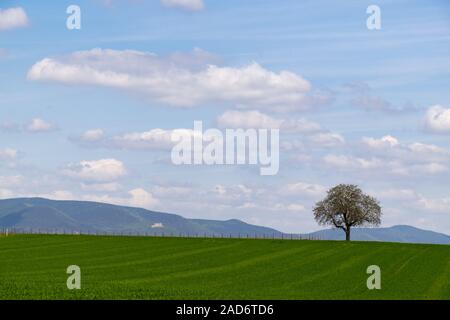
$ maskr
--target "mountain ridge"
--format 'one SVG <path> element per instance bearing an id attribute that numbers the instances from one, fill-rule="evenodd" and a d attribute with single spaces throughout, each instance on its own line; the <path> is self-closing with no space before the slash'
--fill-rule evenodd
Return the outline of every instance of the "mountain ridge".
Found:
<path id="1" fill-rule="evenodd" d="M 49 232 L 60 231 L 98 233 L 141 233 L 175 235 L 181 234 L 186 235 L 230 236 L 273 237 L 280 238 L 284 236 L 288 238 L 292 235 L 287 234 L 272 228 L 249 224 L 238 219 L 220 220 L 196 219 L 189 219 L 177 214 L 154 211 L 136 207 L 124 206 L 98 202 L 73 200 L 53 200 L 37 197 L 35 198 L 16 198 L 0 200 L 0 228 L 4 229 L 9 228 Z M 352 240 L 365 241 L 400 242 L 442 244 L 450 244 L 450 236 L 445 234 L 406 225 L 396 225 L 396 226 L 376 228 L 352 228 Z M 305 234 L 295 234 L 294 238 L 308 238 L 326 240 L 344 240 L 344 234 L 341 230 L 333 229 L 325 229 Z"/>
<path id="2" fill-rule="evenodd" d="M 421 229 L 413 226 L 405 225 L 395 225 L 390 227 L 370 228 L 353 228 L 351 234 L 351 240 L 362 241 L 372 241 L 395 242 L 419 243 L 440 244 L 450 244 L 450 236 L 443 233 L 436 232 L 434 231 Z M 345 234 L 341 230 L 335 229 L 325 229 L 309 233 L 310 236 L 328 240 L 345 240 Z"/>
<path id="3" fill-rule="evenodd" d="M 66 230 L 86 232 L 125 232 L 180 234 L 225 234 L 234 236 L 244 233 L 260 236 L 270 234 L 281 235 L 280 231 L 266 227 L 252 225 L 236 219 L 224 220 L 188 219 L 176 214 L 154 211 L 136 207 L 122 206 L 112 204 L 88 201 L 68 200 L 53 200 L 42 198 L 14 198 L 0 200 L 0 228 L 34 229 L 51 230 Z"/>

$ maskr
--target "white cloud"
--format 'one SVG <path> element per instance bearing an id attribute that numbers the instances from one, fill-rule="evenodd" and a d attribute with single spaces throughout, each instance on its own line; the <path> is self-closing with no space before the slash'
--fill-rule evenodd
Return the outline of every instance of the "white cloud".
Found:
<path id="1" fill-rule="evenodd" d="M 275 118 L 259 111 L 255 110 L 245 111 L 229 110 L 217 117 L 216 121 L 219 127 L 226 128 L 240 128 L 245 129 L 256 128 L 279 129 L 283 132 L 288 133 L 308 133 L 320 131 L 321 129 L 320 125 L 302 118 L 298 119 L 285 119 Z"/>
<path id="2" fill-rule="evenodd" d="M 362 140 L 363 144 L 364 144 L 370 147 L 375 148 L 393 147 L 399 145 L 399 141 L 394 137 L 390 135 L 386 135 L 381 138 L 382 139 L 377 139 L 369 137 L 364 137 Z"/>
<path id="3" fill-rule="evenodd" d="M 221 115 L 217 117 L 217 123 L 219 127 L 226 128 L 241 128 L 243 129 L 256 128 L 279 129 L 283 121 L 278 119 L 273 118 L 268 115 L 255 110 L 248 111 L 244 111 L 228 110 Z"/>
<path id="4" fill-rule="evenodd" d="M 376 192 L 376 196 L 379 197 L 384 200 L 414 200 L 418 199 L 419 195 L 418 194 L 415 190 L 409 189 L 394 189 L 389 189 Z"/>
<path id="5" fill-rule="evenodd" d="M 51 194 L 48 195 L 48 199 L 49 198 L 57 200 L 73 200 L 74 198 L 74 196 L 72 192 L 65 190 L 59 190 L 55 191 Z"/>
<path id="6" fill-rule="evenodd" d="M 20 7 L 15 7 L 17 8 L 0 9 L 0 31 L 23 27 L 27 26 L 29 23 L 27 15 L 24 9 Z"/>
<path id="7" fill-rule="evenodd" d="M 450 133 L 450 108 L 445 107 L 440 105 L 436 105 L 429 108 L 428 109 L 425 116 L 425 122 L 427 129 L 432 132 L 439 133 Z"/>
<path id="8" fill-rule="evenodd" d="M 26 126 L 26 130 L 33 133 L 46 132 L 50 131 L 54 129 L 54 126 L 51 124 L 39 118 L 35 118 Z"/>
<path id="9" fill-rule="evenodd" d="M 428 198 L 421 196 L 418 202 L 423 208 L 431 212 L 444 213 L 448 214 L 450 211 L 450 197 L 442 198 Z"/>
<path id="10" fill-rule="evenodd" d="M 450 151 L 444 148 L 435 145 L 418 142 L 408 143 L 410 144 L 400 143 L 398 139 L 390 135 L 380 138 L 382 139 L 368 138 L 366 137 L 362 139 L 362 143 L 366 148 L 364 152 L 374 154 L 388 162 L 389 161 L 395 161 L 401 163 L 405 172 L 413 172 L 417 169 L 419 172 L 432 173 L 432 174 L 446 171 L 446 167 L 450 161 Z"/>
<path id="11" fill-rule="evenodd" d="M 137 189 L 130 190 L 129 193 L 131 197 L 128 203 L 132 206 L 148 208 L 152 208 L 157 206 L 158 204 L 159 206 L 159 200 L 154 197 L 151 193 L 141 188 L 135 188 Z"/>
<path id="12" fill-rule="evenodd" d="M 297 213 L 302 213 L 306 211 L 306 209 L 304 205 L 296 203 L 287 203 L 289 204 L 282 203 L 278 203 L 273 206 L 268 208 L 269 210 L 280 211 L 285 211 Z"/>
<path id="13" fill-rule="evenodd" d="M 14 175 L 10 176 L 0 176 L 0 187 L 5 187 L 9 188 L 19 186 L 23 183 L 24 179 L 25 178 L 21 175 Z"/>
<path id="14" fill-rule="evenodd" d="M 0 199 L 5 199 L 13 197 L 13 192 L 11 190 L 5 189 L 0 188 Z"/>
<path id="15" fill-rule="evenodd" d="M 283 132 L 292 133 L 301 133 L 308 134 L 317 132 L 322 131 L 321 127 L 318 123 L 307 120 L 303 118 L 298 118 L 300 119 L 289 119 L 283 120 L 282 124 L 281 125 L 281 129 Z"/>
<path id="16" fill-rule="evenodd" d="M 83 141 L 89 141 L 87 142 L 97 141 L 102 139 L 104 135 L 104 131 L 101 129 L 91 129 L 86 131 L 81 135 L 80 139 Z"/>
<path id="17" fill-rule="evenodd" d="M 420 153 L 425 153 L 429 154 L 430 153 L 446 155 L 450 156 L 450 152 L 447 150 L 443 148 L 439 147 L 435 145 L 425 144 L 417 142 L 416 142 L 409 145 L 407 148 L 413 152 Z"/>
<path id="18" fill-rule="evenodd" d="M 95 195 L 86 195 L 81 198 L 84 200 L 99 202 L 108 203 L 127 206 L 138 207 L 149 209 L 153 209 L 159 206 L 160 204 L 159 200 L 153 196 L 153 194 L 141 188 L 137 188 L 129 191 L 127 196 L 117 196 L 103 195 L 99 196 Z"/>
<path id="19" fill-rule="evenodd" d="M 192 136 L 202 134 L 190 129 L 180 129 L 166 130 L 158 128 L 143 132 L 126 133 L 120 136 L 113 137 L 108 143 L 111 147 L 117 147 L 127 149 L 169 149 L 173 147 L 174 143 L 172 140 L 172 135 L 185 136 Z"/>
<path id="20" fill-rule="evenodd" d="M 435 174 L 444 173 L 448 171 L 449 170 L 447 166 L 443 164 L 433 162 L 431 163 L 416 165 L 412 166 L 411 170 L 412 172 L 415 168 L 418 171 L 425 173 L 431 174 Z"/>
<path id="21" fill-rule="evenodd" d="M 155 128 L 147 131 L 137 132 L 129 132 L 114 136 L 105 136 L 103 130 L 99 129 L 88 130 L 80 136 L 75 138 L 71 138 L 72 141 L 79 143 L 85 146 L 95 147 L 114 148 L 129 150 L 169 150 L 177 143 L 171 139 L 173 135 L 187 137 L 200 136 L 204 133 L 195 131 L 191 129 L 185 129 L 181 128 L 177 129 L 165 129 Z"/>
<path id="22" fill-rule="evenodd" d="M 121 185 L 119 183 L 115 182 L 110 182 L 108 183 L 88 183 L 90 184 L 82 183 L 81 185 L 82 189 L 87 191 L 104 192 L 112 192 L 121 189 Z"/>
<path id="23" fill-rule="evenodd" d="M 303 118 L 292 118 L 286 119 L 273 117 L 256 110 L 246 111 L 229 110 L 217 117 L 216 121 L 218 126 L 224 128 L 233 128 L 250 129 L 254 128 L 279 129 L 281 134 L 286 134 L 292 136 L 285 136 L 281 143 L 282 150 L 298 150 L 304 147 L 303 141 L 307 141 L 313 147 L 333 147 L 345 144 L 345 140 L 343 136 L 337 133 L 330 132 L 322 128 L 318 123 L 307 120 Z M 301 134 L 293 138 L 292 134 Z"/>
<path id="24" fill-rule="evenodd" d="M 351 170 L 380 170 L 389 173 L 393 173 L 399 175 L 437 174 L 444 173 L 449 171 L 448 164 L 449 154 L 444 154 L 424 153 L 422 151 L 410 151 L 409 146 L 403 149 L 395 150 L 395 152 L 385 152 L 379 157 L 370 156 L 366 157 L 361 157 L 350 155 L 343 155 L 329 154 L 323 157 L 324 164 L 334 167 Z"/>
<path id="25" fill-rule="evenodd" d="M 158 185 L 152 188 L 152 193 L 159 197 L 173 197 L 171 198 L 183 197 L 187 196 L 193 191 L 191 188 L 182 186 L 162 186 Z"/>
<path id="26" fill-rule="evenodd" d="M 286 207 L 287 210 L 293 212 L 305 212 L 306 210 L 305 206 L 301 204 L 293 203 L 295 204 L 288 204 Z"/>
<path id="27" fill-rule="evenodd" d="M 345 144 L 345 140 L 343 136 L 337 133 L 327 132 L 322 132 L 314 134 L 310 137 L 310 141 L 316 146 L 321 147 L 332 147 L 339 146 Z"/>
<path id="28" fill-rule="evenodd" d="M 326 164 L 336 167 L 351 169 L 370 169 L 379 168 L 383 166 L 383 162 L 379 159 L 375 158 L 368 159 L 357 157 L 341 155 L 328 154 L 323 159 Z"/>
<path id="29" fill-rule="evenodd" d="M 288 184 L 281 188 L 280 194 L 286 196 L 294 196 L 299 197 L 304 196 L 311 197 L 315 198 L 323 196 L 327 190 L 324 186 L 317 184 L 313 184 L 302 182 L 292 183 Z"/>
<path id="30" fill-rule="evenodd" d="M 67 168 L 63 170 L 64 174 L 70 177 L 79 179 L 85 181 L 104 182 L 113 181 L 126 175 L 127 173 L 126 169 L 124 165 L 121 161 L 114 159 L 99 159 L 101 160 L 85 161 L 81 161 L 78 163 L 73 163 L 68 165 Z"/>
<path id="31" fill-rule="evenodd" d="M 161 2 L 164 6 L 169 7 L 174 7 L 188 10 L 195 11 L 201 10 L 204 8 L 204 4 L 203 0 L 161 0 Z"/>
<path id="32" fill-rule="evenodd" d="M 42 194 L 38 194 L 30 195 L 34 197 L 38 197 L 45 198 L 55 200 L 72 200 L 76 199 L 75 195 L 70 191 L 66 190 L 55 190 L 55 191 L 48 193 Z"/>
<path id="33" fill-rule="evenodd" d="M 16 158 L 18 154 L 18 151 L 14 149 L 10 148 L 6 148 L 4 149 L 0 149 L 0 159 L 12 160 Z"/>
<path id="34" fill-rule="evenodd" d="M 109 87 L 132 91 L 146 96 L 154 101 L 173 106 L 184 107 L 190 107 L 212 103 L 230 103 L 241 108 L 265 108 L 275 111 L 286 111 L 303 110 L 327 100 L 325 96 L 311 92 L 311 84 L 300 76 L 292 72 L 287 71 L 273 72 L 262 67 L 256 63 L 241 67 L 221 67 L 208 62 L 201 64 L 204 54 L 200 56 L 195 51 L 184 59 L 196 61 L 194 65 L 176 59 L 172 56 L 164 58 L 150 53 L 127 50 L 121 51 L 106 49 L 93 49 L 89 51 L 76 52 L 65 58 L 46 58 L 34 64 L 28 73 L 28 79 L 32 80 L 51 81 L 74 85 L 93 85 Z"/>

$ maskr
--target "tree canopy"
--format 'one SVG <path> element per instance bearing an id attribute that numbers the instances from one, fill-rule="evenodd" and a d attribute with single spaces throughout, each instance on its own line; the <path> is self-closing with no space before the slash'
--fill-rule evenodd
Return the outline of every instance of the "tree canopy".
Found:
<path id="1" fill-rule="evenodd" d="M 374 197 L 364 194 L 358 186 L 350 184 L 340 184 L 328 190 L 327 196 L 316 204 L 313 210 L 315 219 L 320 225 L 330 225 L 336 228 L 342 229 L 346 235 L 346 240 L 350 240 L 350 231 L 352 227 L 373 225 L 376 226 L 381 223 L 381 208 L 378 201 Z"/>

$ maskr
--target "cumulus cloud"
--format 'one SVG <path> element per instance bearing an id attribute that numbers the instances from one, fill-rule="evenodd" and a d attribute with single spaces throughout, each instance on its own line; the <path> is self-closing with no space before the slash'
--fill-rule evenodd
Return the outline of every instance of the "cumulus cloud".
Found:
<path id="1" fill-rule="evenodd" d="M 343 155 L 339 155 L 329 154 L 323 158 L 324 162 L 329 165 L 335 167 L 351 169 L 370 169 L 379 168 L 383 166 L 383 162 L 379 159 L 375 158 L 368 159 L 357 157 Z"/>
<path id="2" fill-rule="evenodd" d="M 204 4 L 203 0 L 161 0 L 161 2 L 164 6 L 169 7 L 179 8 L 192 11 L 198 11 L 203 9 L 204 8 Z"/>
<path id="3" fill-rule="evenodd" d="M 157 185 L 152 188 L 152 193 L 159 197 L 183 197 L 187 196 L 191 193 L 193 192 L 192 188 L 184 186 L 167 186 Z"/>
<path id="4" fill-rule="evenodd" d="M 38 197 L 46 198 L 56 200 L 73 200 L 75 199 L 75 195 L 70 191 L 66 190 L 56 190 L 50 193 L 42 194 L 35 195 Z"/>
<path id="5" fill-rule="evenodd" d="M 69 164 L 63 171 L 64 174 L 70 177 L 78 179 L 85 181 L 102 182 L 107 182 L 116 180 L 126 175 L 127 171 L 124 165 L 121 161 L 114 159 L 102 159 L 98 160 L 86 161 L 86 160 L 75 163 Z"/>
<path id="6" fill-rule="evenodd" d="M 8 176 L 0 176 L 0 187 L 5 187 L 9 188 L 19 186 L 23 183 L 24 179 L 25 178 L 21 175 L 12 175 Z"/>
<path id="7" fill-rule="evenodd" d="M 450 210 L 450 197 L 438 198 L 429 198 L 421 196 L 420 196 L 418 201 L 421 206 L 425 209 L 432 212 L 443 213 L 449 214 Z"/>
<path id="8" fill-rule="evenodd" d="M 228 110 L 216 118 L 216 121 L 219 127 L 226 128 L 238 128 L 247 129 L 256 128 L 279 129 L 283 132 L 288 133 L 306 133 L 317 132 L 321 130 L 320 124 L 302 118 L 296 119 L 286 119 L 276 118 L 256 110 L 245 111 L 233 110 Z"/>
<path id="9" fill-rule="evenodd" d="M 46 132 L 54 130 L 54 126 L 51 124 L 47 122 L 42 119 L 38 118 L 33 118 L 30 123 L 26 126 L 26 130 L 29 132 L 33 133 Z"/>
<path id="10" fill-rule="evenodd" d="M 380 138 L 364 137 L 361 140 L 362 149 L 357 148 L 353 150 L 349 150 L 349 154 L 329 154 L 323 157 L 323 162 L 329 166 L 351 170 L 376 170 L 402 175 L 435 174 L 449 172 L 450 155 L 450 151 L 444 148 L 435 145 L 418 142 L 408 143 L 401 143 L 397 138 L 390 135 L 387 135 Z"/>
<path id="11" fill-rule="evenodd" d="M 353 96 L 350 101 L 350 105 L 351 104 L 358 108 L 362 109 L 366 111 L 381 112 L 385 112 L 391 114 L 398 114 L 408 112 L 413 112 L 418 111 L 418 108 L 409 102 L 407 102 L 402 105 L 398 106 L 394 105 L 390 102 L 382 97 L 375 94 L 372 89 L 367 83 L 361 82 L 354 82 L 350 83 L 344 84 L 343 89 L 343 93 L 349 93 Z"/>
<path id="12" fill-rule="evenodd" d="M 5 121 L 5 122 L 0 123 L 0 130 L 6 132 L 17 132 L 15 133 L 22 132 L 35 133 L 48 132 L 57 129 L 55 125 L 44 120 L 40 118 L 35 118 L 26 123 L 22 123 L 24 124 L 18 123 Z"/>
<path id="13" fill-rule="evenodd" d="M 415 200 L 419 198 L 419 197 L 418 193 L 414 190 L 410 189 L 397 189 L 389 188 L 391 189 L 382 190 L 375 193 L 376 196 L 381 198 L 383 200 Z"/>
<path id="14" fill-rule="evenodd" d="M 145 96 L 151 100 L 167 105 L 181 107 L 190 107 L 212 103 L 232 104 L 240 108 L 265 108 L 275 111 L 287 111 L 304 110 L 328 100 L 328 96 L 318 93 L 313 93 L 311 84 L 301 76 L 289 71 L 274 72 L 266 69 L 255 62 L 245 66 L 237 67 L 220 66 L 209 63 L 208 55 L 198 53 L 198 49 L 189 55 L 185 55 L 185 59 L 181 61 L 173 56 L 161 57 L 150 53 L 128 50 L 93 49 L 88 51 L 81 51 L 62 58 L 46 58 L 34 64 L 29 71 L 27 77 L 31 80 L 56 82 L 73 85 L 90 85 L 103 86 L 135 92 Z M 186 63 L 188 59 L 197 63 Z"/>
<path id="15" fill-rule="evenodd" d="M 429 108 L 428 109 L 425 116 L 425 123 L 426 127 L 429 131 L 437 133 L 450 134 L 450 108 L 445 107 L 440 105 L 436 105 Z"/>
<path id="16" fill-rule="evenodd" d="M 399 141 L 395 137 L 389 135 L 385 136 L 384 136 L 380 139 L 378 139 L 370 137 L 363 137 L 362 142 L 368 146 L 374 148 L 393 147 L 399 145 Z"/>
<path id="17" fill-rule="evenodd" d="M 323 147 L 332 147 L 339 146 L 345 144 L 345 140 L 343 136 L 337 133 L 327 132 L 322 132 L 314 134 L 310 137 L 310 141 L 316 146 Z"/>
<path id="18" fill-rule="evenodd" d="M 0 159 L 8 160 L 12 160 L 16 158 L 18 154 L 18 151 L 15 149 L 10 148 L 6 148 L 4 149 L 0 149 Z"/>
<path id="19" fill-rule="evenodd" d="M 396 138 L 390 135 L 386 135 L 379 139 L 368 137 L 362 137 L 362 145 L 366 147 L 366 150 L 379 156 L 386 158 L 395 158 L 408 163 L 416 163 L 439 162 L 446 163 L 450 161 L 450 151 L 444 148 L 435 145 L 418 142 L 408 143 L 402 143 Z"/>
<path id="20" fill-rule="evenodd" d="M 322 128 L 318 123 L 301 118 L 293 118 L 285 119 L 271 116 L 256 110 L 245 111 L 235 110 L 229 110 L 217 117 L 216 121 L 218 126 L 223 128 L 246 129 L 258 128 L 275 129 L 279 129 L 280 133 L 289 135 L 296 134 L 302 134 L 294 140 L 289 137 L 285 137 L 281 143 L 281 147 L 285 150 L 297 150 L 303 148 L 303 142 L 299 141 L 299 138 L 307 141 L 312 147 L 333 147 L 345 144 L 345 140 L 343 136 L 337 133 L 330 132 Z"/>
<path id="21" fill-rule="evenodd" d="M 15 7 L 17 8 L 0 9 L 0 31 L 18 28 L 25 27 L 29 24 L 29 21 L 26 13 L 24 9 L 20 7 Z"/>
<path id="22" fill-rule="evenodd" d="M 5 189 L 0 188 L 0 199 L 5 199 L 13 197 L 13 192 L 11 190 Z"/>
<path id="23" fill-rule="evenodd" d="M 290 183 L 282 187 L 279 194 L 286 196 L 294 196 L 298 197 L 303 196 L 309 197 L 316 198 L 323 196 L 326 192 L 326 187 L 318 184 L 314 184 L 302 182 L 296 182 L 294 183 Z"/>
<path id="24" fill-rule="evenodd" d="M 240 128 L 245 129 L 256 128 L 279 129 L 283 121 L 284 120 L 276 119 L 268 115 L 255 110 L 247 111 L 243 111 L 229 110 L 225 112 L 216 118 L 217 125 L 223 128 Z"/>
<path id="25" fill-rule="evenodd" d="M 368 170 L 375 171 L 375 170 L 391 174 L 404 175 L 431 174 L 436 174 L 448 172 L 448 167 L 444 164 L 434 162 L 424 163 L 413 163 L 403 162 L 397 159 L 384 159 L 376 157 L 371 157 L 367 158 L 361 157 L 357 157 L 350 155 L 343 155 L 329 154 L 323 157 L 323 160 L 326 165 L 337 168 L 349 170 Z"/>
<path id="26" fill-rule="evenodd" d="M 102 129 L 95 129 L 84 132 L 81 136 L 69 139 L 84 146 L 91 147 L 95 147 L 130 150 L 170 150 L 177 142 L 172 140 L 172 136 L 183 137 L 187 137 L 202 136 L 202 133 L 189 129 L 177 128 L 179 129 L 165 129 L 155 128 L 147 131 L 135 132 L 129 132 L 113 136 L 106 136 Z"/>
<path id="27" fill-rule="evenodd" d="M 154 197 L 151 193 L 141 188 L 135 188 L 137 189 L 130 190 L 129 193 L 130 197 L 129 204 L 132 206 L 148 208 L 154 207 L 158 205 L 159 204 L 159 200 Z"/>
<path id="28" fill-rule="evenodd" d="M 104 135 L 104 131 L 101 129 L 91 129 L 86 131 L 80 136 L 80 140 L 90 142 L 94 141 L 98 141 L 102 139 Z"/>
<path id="29" fill-rule="evenodd" d="M 163 150 L 172 148 L 175 142 L 172 141 L 172 135 L 183 136 L 192 136 L 200 134 L 191 129 L 180 129 L 166 130 L 157 128 L 148 131 L 142 132 L 125 133 L 125 134 L 111 138 L 109 142 L 110 146 L 122 148 L 127 149 L 159 149 Z"/>
<path id="30" fill-rule="evenodd" d="M 81 185 L 82 189 L 87 191 L 102 192 L 111 192 L 118 191 L 122 187 L 119 183 L 115 182 L 109 182 L 107 183 L 81 183 Z"/>
<path id="31" fill-rule="evenodd" d="M 103 195 L 99 196 L 95 195 L 86 195 L 81 198 L 84 200 L 115 204 L 120 205 L 136 207 L 140 207 L 148 209 L 152 209 L 158 207 L 160 204 L 159 200 L 153 196 L 153 194 L 141 188 L 136 188 L 128 191 L 127 196 L 117 196 Z"/>

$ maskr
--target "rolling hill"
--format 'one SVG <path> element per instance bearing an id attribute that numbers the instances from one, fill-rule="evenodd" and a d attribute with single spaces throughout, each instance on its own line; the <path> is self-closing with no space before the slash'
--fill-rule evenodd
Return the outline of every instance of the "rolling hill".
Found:
<path id="1" fill-rule="evenodd" d="M 0 228 L 6 228 L 29 229 L 45 231 L 66 231 L 71 232 L 76 231 L 93 233 L 97 232 L 134 233 L 160 233 L 170 234 L 227 235 L 237 236 L 241 234 L 247 234 L 260 236 L 265 235 L 282 235 L 279 231 L 269 228 L 252 225 L 235 219 L 224 221 L 197 219 L 187 219 L 179 215 L 150 211 L 142 208 L 128 207 L 95 202 L 77 201 L 61 201 L 38 198 L 18 198 L 12 199 L 0 200 Z"/>
<path id="2" fill-rule="evenodd" d="M 442 244 L 450 244 L 450 236 L 432 231 L 424 230 L 410 226 L 404 225 L 395 226 L 384 228 L 356 228 L 352 229 L 352 234 L 351 236 L 352 240 L 363 241 L 375 241 L 394 242 L 417 243 Z M 341 230 L 333 229 L 327 229 L 308 234 L 312 237 L 327 240 L 345 240 L 345 235 Z"/>

